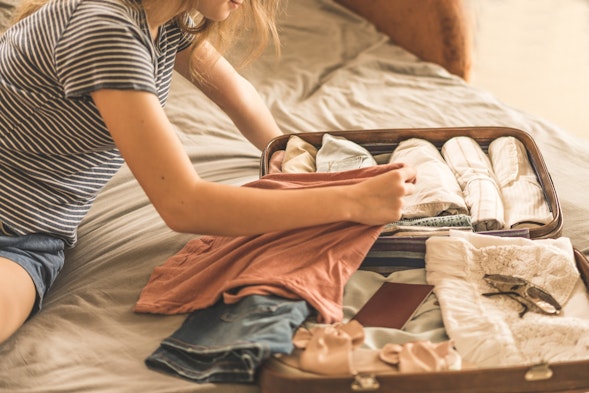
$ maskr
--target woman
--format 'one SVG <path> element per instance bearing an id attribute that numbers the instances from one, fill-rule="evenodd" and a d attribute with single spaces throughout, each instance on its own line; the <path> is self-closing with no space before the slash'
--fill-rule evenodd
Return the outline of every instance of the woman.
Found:
<path id="1" fill-rule="evenodd" d="M 40 309 L 44 297 L 63 264 L 63 248 L 75 246 L 77 228 L 97 194 L 123 163 L 127 164 L 166 224 L 175 231 L 195 234 L 248 235 L 341 221 L 351 221 L 374 225 L 382 224 L 399 219 L 403 196 L 411 191 L 416 173 L 408 167 L 392 167 L 388 172 L 351 186 L 285 191 L 235 187 L 200 180 L 163 110 L 174 68 L 190 80 L 227 113 L 239 129 L 255 146 L 262 149 L 270 139 L 280 134 L 279 128 L 253 87 L 221 56 L 209 39 L 227 39 L 245 21 L 258 27 L 261 49 L 271 36 L 276 40 L 274 20 L 278 0 L 24 0 L 17 22 L 0 37 L 0 157 L 0 342 L 6 340 L 32 314 Z"/>

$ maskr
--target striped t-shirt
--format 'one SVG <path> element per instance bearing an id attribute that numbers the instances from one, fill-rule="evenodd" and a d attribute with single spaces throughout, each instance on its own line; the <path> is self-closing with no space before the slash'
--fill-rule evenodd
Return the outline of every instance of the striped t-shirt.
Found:
<path id="1" fill-rule="evenodd" d="M 52 0 L 38 11 L 10 28 L 0 39 L 0 221 L 17 234 L 44 233 L 63 238 L 70 247 L 76 242 L 76 230 L 97 194 L 124 162 L 88 93 L 104 88 L 148 91 L 157 95 L 163 107 L 167 98 L 176 52 L 190 46 L 192 36 L 182 32 L 174 22 L 166 25 L 159 30 L 158 42 L 152 43 L 145 15 L 138 1 L 124 0 Z"/>

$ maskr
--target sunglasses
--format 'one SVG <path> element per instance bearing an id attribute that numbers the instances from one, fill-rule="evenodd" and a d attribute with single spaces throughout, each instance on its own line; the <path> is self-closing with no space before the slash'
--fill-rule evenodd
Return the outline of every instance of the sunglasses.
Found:
<path id="1" fill-rule="evenodd" d="M 545 290 L 522 278 L 514 276 L 498 274 L 484 274 L 483 279 L 492 286 L 498 289 L 498 292 L 483 293 L 482 295 L 488 297 L 504 295 L 509 297 L 521 304 L 523 308 L 519 315 L 521 319 L 529 310 L 550 315 L 558 315 L 563 307 Z"/>

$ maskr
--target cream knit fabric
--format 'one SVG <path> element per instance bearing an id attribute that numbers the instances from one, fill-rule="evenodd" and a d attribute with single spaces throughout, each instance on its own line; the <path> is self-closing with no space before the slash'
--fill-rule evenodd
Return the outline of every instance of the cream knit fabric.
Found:
<path id="1" fill-rule="evenodd" d="M 589 299 L 576 268 L 569 238 L 534 240 L 519 238 L 504 238 L 456 231 L 452 231 L 449 238 L 433 237 L 426 241 L 426 267 L 427 281 L 435 286 L 434 292 L 438 298 L 447 332 L 466 362 L 482 367 L 508 366 L 546 362 L 589 359 Z M 520 318 L 521 305 L 508 296 L 484 297 L 483 293 L 498 291 L 483 280 L 484 274 L 503 274 L 521 277 L 548 291 L 564 307 L 560 315 L 552 316 L 530 311 Z M 574 307 L 569 305 L 571 297 L 575 299 Z"/>

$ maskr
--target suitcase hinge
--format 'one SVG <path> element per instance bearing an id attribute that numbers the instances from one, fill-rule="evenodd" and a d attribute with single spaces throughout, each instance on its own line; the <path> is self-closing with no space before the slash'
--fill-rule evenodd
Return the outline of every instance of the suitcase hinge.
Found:
<path id="1" fill-rule="evenodd" d="M 351 386 L 352 391 L 357 392 L 370 392 L 378 390 L 380 387 L 380 385 L 374 374 L 359 374 L 355 376 L 355 379 Z"/>
<path id="2" fill-rule="evenodd" d="M 548 363 L 541 363 L 543 364 L 534 365 L 526 372 L 525 377 L 525 381 L 538 381 L 550 379 L 553 375 L 553 370 L 550 368 Z"/>

